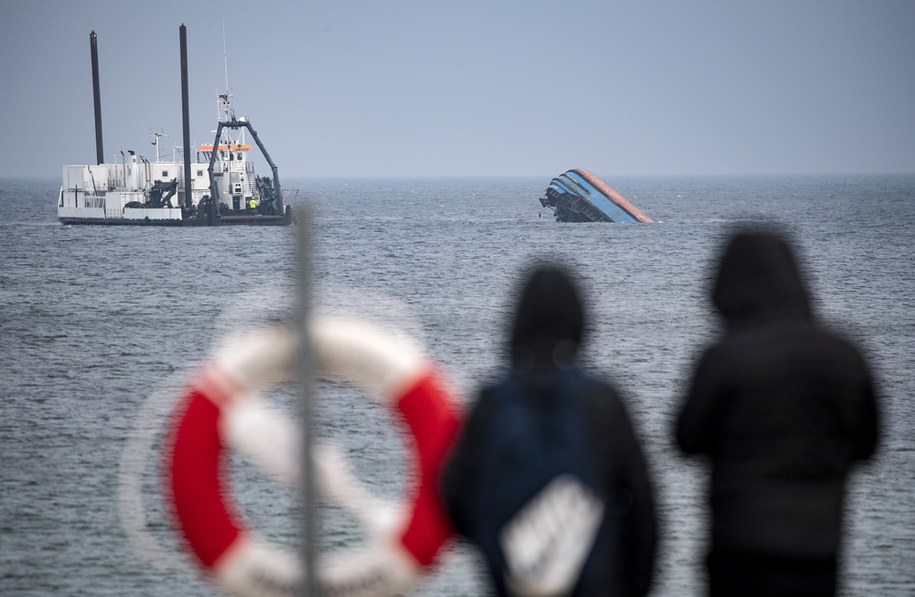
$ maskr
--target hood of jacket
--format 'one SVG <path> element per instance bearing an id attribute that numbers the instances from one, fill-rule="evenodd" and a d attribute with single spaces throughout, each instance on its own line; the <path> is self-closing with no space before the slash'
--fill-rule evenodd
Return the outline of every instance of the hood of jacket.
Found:
<path id="1" fill-rule="evenodd" d="M 576 284 L 565 270 L 556 265 L 546 264 L 533 269 L 522 288 L 515 313 L 509 349 L 512 364 L 515 369 L 533 370 L 541 372 L 571 366 L 583 338 L 584 310 Z"/>
<path id="2" fill-rule="evenodd" d="M 713 292 L 713 303 L 731 328 L 778 320 L 795 319 L 812 319 L 807 291 L 801 277 L 792 248 L 782 236 L 772 231 L 744 231 L 735 235 L 730 241 L 721 260 Z"/>

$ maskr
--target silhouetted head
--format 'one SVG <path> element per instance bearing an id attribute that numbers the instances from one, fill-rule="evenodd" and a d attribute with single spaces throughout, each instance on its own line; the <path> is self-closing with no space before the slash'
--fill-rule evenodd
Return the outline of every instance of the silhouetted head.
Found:
<path id="1" fill-rule="evenodd" d="M 713 302 L 730 327 L 734 327 L 781 319 L 811 319 L 811 314 L 808 296 L 791 247 L 780 234 L 769 230 L 746 230 L 738 233 L 731 239 L 722 257 L 713 293 Z"/>
<path id="2" fill-rule="evenodd" d="M 554 264 L 545 264 L 535 267 L 529 274 L 523 286 L 517 306 L 510 342 L 511 363 L 515 368 L 542 371 L 571 365 L 583 338 L 584 311 L 576 284 L 564 269 Z"/>

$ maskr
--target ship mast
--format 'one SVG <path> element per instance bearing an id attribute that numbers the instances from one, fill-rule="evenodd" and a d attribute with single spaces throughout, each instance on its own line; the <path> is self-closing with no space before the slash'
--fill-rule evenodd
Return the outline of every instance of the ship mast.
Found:
<path id="1" fill-rule="evenodd" d="M 229 85 L 228 64 L 227 41 L 225 29 L 225 23 L 223 18 L 222 26 L 224 53 L 224 64 L 225 86 L 223 92 L 218 94 L 217 111 L 217 119 L 221 122 L 230 122 L 235 120 L 235 114 L 231 107 L 230 99 L 232 95 Z M 233 142 L 229 134 L 228 128 L 226 131 L 226 144 L 230 146 Z"/>
<path id="2" fill-rule="evenodd" d="M 155 146 L 156 156 L 155 162 L 158 163 L 160 162 L 160 144 L 159 139 L 164 136 L 168 136 L 161 132 L 151 132 L 150 135 L 155 139 L 151 142 Z"/>

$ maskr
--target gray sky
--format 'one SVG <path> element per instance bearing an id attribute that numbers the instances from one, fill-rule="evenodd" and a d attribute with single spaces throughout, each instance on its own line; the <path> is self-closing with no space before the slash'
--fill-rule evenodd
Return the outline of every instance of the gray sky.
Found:
<path id="1" fill-rule="evenodd" d="M 554 1 L 522 0 L 250 1 L 0 0 L 0 109 L 6 141 L 0 145 L 0 176 L 59 177 L 62 164 L 94 163 L 95 151 L 88 35 L 93 28 L 99 35 L 104 142 L 108 162 L 123 148 L 154 157 L 150 132 L 164 130 L 163 155 L 181 141 L 178 25 L 188 25 L 192 144 L 211 142 L 216 116 L 216 92 L 224 86 L 223 20 L 227 34 L 229 81 L 237 114 L 249 117 L 284 176 L 372 176 L 553 175 L 576 166 L 611 175 L 915 172 L 915 3 L 911 0 L 636 0 Z"/>

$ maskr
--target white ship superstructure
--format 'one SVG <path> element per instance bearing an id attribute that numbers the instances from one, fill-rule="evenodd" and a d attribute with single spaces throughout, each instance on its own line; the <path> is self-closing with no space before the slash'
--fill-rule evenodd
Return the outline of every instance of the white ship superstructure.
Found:
<path id="1" fill-rule="evenodd" d="M 184 164 L 180 162 L 151 162 L 132 151 L 127 151 L 121 163 L 107 163 L 95 165 L 64 165 L 58 204 L 58 218 L 74 224 L 73 219 L 130 220 L 183 220 L 182 206 L 188 206 L 187 196 L 184 187 Z M 190 201 L 191 211 L 196 213 L 201 201 L 210 193 L 207 163 L 191 163 L 191 177 L 192 185 Z"/>
<path id="2" fill-rule="evenodd" d="M 180 148 L 184 158 L 180 161 L 159 161 L 159 141 L 161 134 L 153 133 L 156 158 L 152 161 L 133 150 L 120 152 L 120 160 L 102 164 L 101 122 L 95 32 L 90 35 L 93 61 L 93 85 L 95 96 L 97 151 L 100 163 L 93 165 L 64 165 L 58 200 L 58 219 L 65 224 L 217 225 L 222 224 L 286 225 L 292 221 L 291 210 L 284 206 L 276 168 L 246 117 L 236 118 L 229 102 L 229 91 L 219 94 L 218 124 L 214 140 L 190 150 L 196 155 L 186 155 L 187 147 Z M 245 140 L 248 132 L 273 170 L 272 177 L 258 178 L 248 152 L 254 147 Z M 182 73 L 185 145 L 189 145 L 187 114 L 185 28 L 181 25 Z"/>

